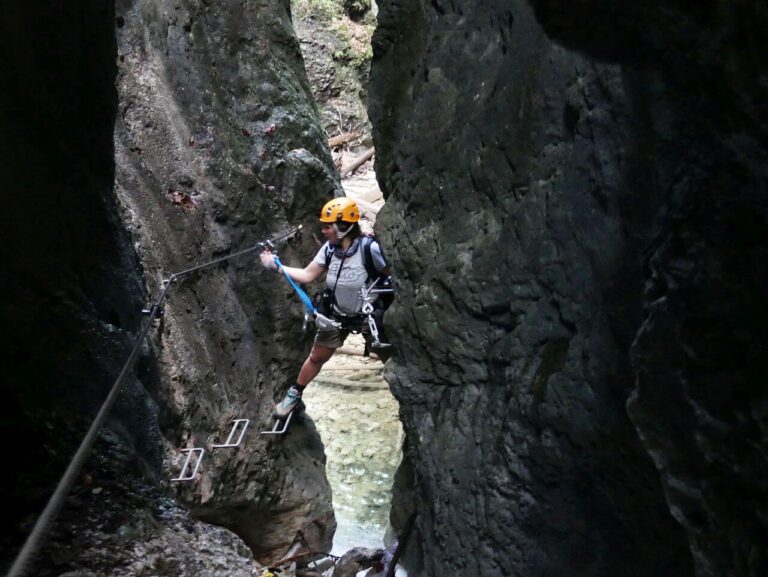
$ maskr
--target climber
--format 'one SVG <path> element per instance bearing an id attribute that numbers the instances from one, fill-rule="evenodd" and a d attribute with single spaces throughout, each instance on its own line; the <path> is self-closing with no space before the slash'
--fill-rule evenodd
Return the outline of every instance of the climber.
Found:
<path id="1" fill-rule="evenodd" d="M 323 314 L 336 322 L 338 326 L 318 326 L 311 351 L 302 366 L 296 381 L 288 390 L 284 399 L 276 406 L 275 418 L 285 419 L 300 402 L 304 389 L 317 375 L 322 367 L 342 345 L 351 331 L 362 332 L 369 339 L 365 331 L 365 319 L 362 314 L 363 300 L 361 290 L 374 282 L 388 277 L 389 269 L 377 240 L 361 235 L 359 223 L 360 214 L 356 203 L 349 198 L 341 197 L 327 202 L 321 210 L 320 218 L 322 234 L 327 241 L 320 249 L 313 260 L 304 269 L 283 266 L 284 273 L 298 283 L 305 284 L 312 282 L 326 270 L 326 289 L 316 297 L 317 308 Z M 268 269 L 278 270 L 273 254 L 266 249 L 260 256 L 262 265 Z M 383 360 L 389 357 L 388 349 L 385 344 L 375 352 Z"/>

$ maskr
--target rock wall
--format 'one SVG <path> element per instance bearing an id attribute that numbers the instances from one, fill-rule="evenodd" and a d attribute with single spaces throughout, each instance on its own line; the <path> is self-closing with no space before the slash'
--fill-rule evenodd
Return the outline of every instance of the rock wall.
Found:
<path id="1" fill-rule="evenodd" d="M 413 508 L 419 515 L 408 562 L 417 575 L 473 574 L 480 575 L 756 575 L 765 573 L 765 398 L 759 379 L 765 356 L 765 314 L 756 297 L 765 277 L 765 122 L 759 53 L 765 49 L 765 9 L 744 2 L 692 7 L 655 3 L 633 6 L 609 2 L 495 2 L 390 0 L 381 3 L 374 45 L 370 111 L 377 151 L 377 173 L 389 200 L 376 225 L 395 263 L 398 299 L 387 318 L 398 352 L 387 368 L 407 434 L 407 459 L 399 475 L 392 518 L 398 527 Z"/>
<path id="2" fill-rule="evenodd" d="M 3 200 L 0 251 L 4 269 L 0 277 L 0 376 L 4 473 L 0 482 L 5 501 L 5 521 L 0 544 L 3 565 L 13 557 L 40 513 L 127 357 L 139 322 L 143 291 L 138 264 L 118 215 L 112 193 L 114 170 L 112 134 L 116 109 L 114 11 L 108 3 L 81 0 L 63 5 L 5 2 L 0 12 L 0 70 L 3 80 L 0 97 L 0 184 Z M 137 378 L 128 378 L 109 425 L 157 471 L 161 458 L 155 406 Z"/>
<path id="3" fill-rule="evenodd" d="M 206 1 L 137 0 L 117 2 L 119 112 L 115 132 L 117 166 L 116 190 L 154 292 L 163 276 L 247 247 L 302 223 L 310 230 L 299 243 L 278 249 L 286 263 L 303 265 L 318 248 L 312 236 L 318 208 L 339 189 L 325 136 L 319 125 L 286 1 L 214 5 Z M 301 335 L 302 306 L 280 276 L 263 271 L 254 253 L 196 274 L 173 290 L 154 340 L 157 363 L 145 369 L 156 377 L 162 428 L 169 440 L 169 457 L 182 447 L 205 446 L 224 440 L 234 418 L 252 419 L 243 449 L 213 452 L 204 464 L 201 482 L 177 487 L 177 495 L 202 519 L 224 525 L 241 535 L 262 561 L 284 554 L 298 530 L 303 530 L 315 549 L 329 548 L 334 526 L 321 442 L 309 418 L 281 443 L 257 433 L 271 426 L 274 401 L 295 377 L 309 347 L 308 337 Z"/>
<path id="4" fill-rule="evenodd" d="M 644 315 L 631 351 L 636 384 L 628 406 L 633 421 L 660 474 L 672 515 L 685 528 L 699 575 L 764 575 L 768 569 L 768 504 L 767 406 L 763 377 L 766 367 L 766 313 L 759 296 L 768 276 L 765 240 L 768 218 L 766 191 L 766 95 L 764 54 L 768 44 L 764 31 L 768 18 L 768 7 L 748 2 L 705 3 L 694 8 L 683 3 L 652 2 L 620 12 L 619 26 L 605 21 L 600 3 L 585 3 L 583 14 L 594 23 L 592 38 L 563 21 L 569 17 L 567 3 L 542 1 L 534 3 L 547 31 L 575 47 L 625 62 L 638 113 L 645 120 L 637 138 L 654 161 L 648 172 L 661 196 L 655 234 L 645 249 Z"/>
<path id="5" fill-rule="evenodd" d="M 61 9 L 9 3 L 0 10 L 3 86 L 0 92 L 0 152 L 4 200 L 2 256 L 8 270 L 2 277 L 1 341 L 4 459 L 9 470 L 2 480 L 9 522 L 0 539 L 3 564 L 17 552 L 129 354 L 142 319 L 140 312 L 169 274 L 246 247 L 301 223 L 314 223 L 318 207 L 340 189 L 310 95 L 286 1 L 214 6 L 207 2 L 118 2 L 116 6 L 81 0 Z M 283 554 L 300 528 L 314 549 L 329 548 L 334 526 L 322 447 L 311 420 L 295 423 L 291 437 L 279 444 L 257 434 L 271 424 L 272 405 L 298 370 L 309 343 L 300 333 L 301 308 L 279 276 L 264 273 L 253 255 L 191 276 L 175 286 L 105 430 L 34 567 L 35 575 L 57 575 L 71 570 L 165 574 L 251 575 L 256 570 L 237 537 L 187 518 L 183 508 L 163 500 L 163 491 L 175 493 L 199 518 L 233 528 L 263 561 Z M 180 448 L 222 442 L 236 416 L 252 419 L 244 449 L 206 456 L 198 484 L 168 484 L 178 471 Z M 317 246 L 310 233 L 280 252 L 287 263 L 304 262 Z M 173 546 L 173 556 L 159 554 Z"/>
<path id="6" fill-rule="evenodd" d="M 358 132 L 361 138 L 353 140 L 353 145 L 363 144 L 366 148 L 371 145 L 371 127 L 366 113 L 367 92 L 371 53 L 371 37 L 375 24 L 375 18 L 369 2 L 366 8 L 361 1 L 353 6 L 342 0 L 332 0 L 328 2 L 317 2 L 309 0 L 296 0 L 292 6 L 292 17 L 301 48 L 314 98 L 319 110 L 322 125 L 330 137 L 349 132 Z"/>
<path id="7" fill-rule="evenodd" d="M 616 2 L 385 0 L 379 13 L 371 101 L 380 179 L 390 198 L 378 224 L 395 266 L 399 296 L 387 319 L 399 350 L 387 368 L 407 432 L 407 457 L 398 474 L 393 518 L 398 529 L 412 509 L 420 514 L 407 557 L 415 575 L 765 575 L 766 482 L 765 312 L 757 296 L 765 284 L 765 7 L 750 2 L 620 5 Z M 141 307 L 167 274 L 251 244 L 294 223 L 313 221 L 317 205 L 339 189 L 306 81 L 286 1 L 215 5 L 207 1 L 123 0 L 114 7 L 78 0 L 62 8 L 6 2 L 1 10 L 0 187 L 4 194 L 0 334 L 7 527 L 1 538 L 3 561 L 14 555 L 132 346 Z M 158 489 L 144 485 L 175 473 L 160 464 L 181 448 L 220 441 L 235 416 L 253 418 L 246 448 L 206 460 L 200 484 L 176 490 L 201 518 L 234 528 L 262 558 L 274 558 L 299 528 L 319 547 L 327 546 L 333 528 L 320 444 L 311 422 L 300 424 L 282 444 L 255 436 L 301 359 L 298 306 L 282 281 L 246 259 L 200 273 L 176 287 L 115 412 L 108 446 L 100 446 L 73 494 L 40 576 L 71 568 L 69 538 L 75 532 L 82 552 L 77 568 L 108 571 L 139 550 L 135 571 L 209 570 L 193 546 L 164 565 L 163 549 L 192 529 L 198 547 L 228 552 L 236 575 L 253 574 L 236 539 L 178 519 L 176 507 L 157 508 Z M 316 247 L 309 234 L 282 255 L 290 262 L 303 261 Z M 110 514 L 96 518 L 103 492 L 109 495 Z M 122 498 L 138 485 L 137 504 L 124 508 Z M 99 532 L 81 530 L 107 518 Z"/>

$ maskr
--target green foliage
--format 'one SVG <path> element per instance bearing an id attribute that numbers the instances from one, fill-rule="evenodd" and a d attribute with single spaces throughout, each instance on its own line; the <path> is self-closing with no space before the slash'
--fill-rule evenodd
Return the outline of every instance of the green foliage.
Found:
<path id="1" fill-rule="evenodd" d="M 336 31 L 339 37 L 344 43 L 343 49 L 337 50 L 333 53 L 334 60 L 360 72 L 367 72 L 372 56 L 372 47 L 370 39 L 373 32 L 374 26 L 351 23 L 348 21 L 337 22 Z"/>
<path id="2" fill-rule="evenodd" d="M 358 50 L 349 44 L 342 50 L 335 51 L 332 58 L 338 62 L 345 64 L 351 68 L 361 71 L 367 70 L 367 68 L 372 58 L 372 48 L 370 44 L 367 44 L 363 50 Z"/>
<path id="3" fill-rule="evenodd" d="M 341 18 L 344 9 L 343 4 L 343 0 L 292 0 L 292 9 L 294 16 L 302 19 L 309 18 L 314 18 L 318 20 L 330 22 Z"/>
<path id="4" fill-rule="evenodd" d="M 350 21 L 345 15 L 345 11 L 348 7 L 349 0 L 292 0 L 292 10 L 295 20 L 307 20 L 311 19 L 325 23 L 328 29 L 334 32 L 344 46 L 334 51 L 332 57 L 336 62 L 360 72 L 366 72 L 372 58 L 372 50 L 370 39 L 375 27 L 375 19 L 372 18 L 358 23 Z M 363 5 L 368 0 L 361 0 Z"/>

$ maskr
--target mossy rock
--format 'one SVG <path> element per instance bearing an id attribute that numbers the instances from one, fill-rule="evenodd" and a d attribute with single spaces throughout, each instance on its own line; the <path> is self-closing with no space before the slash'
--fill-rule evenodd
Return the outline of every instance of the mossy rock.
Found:
<path id="1" fill-rule="evenodd" d="M 344 0 L 344 11 L 353 21 L 361 21 L 371 9 L 371 0 Z"/>

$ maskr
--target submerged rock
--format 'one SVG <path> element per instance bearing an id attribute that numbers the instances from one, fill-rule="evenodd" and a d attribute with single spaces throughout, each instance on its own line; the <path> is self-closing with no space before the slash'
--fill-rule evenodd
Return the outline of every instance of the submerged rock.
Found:
<path id="1" fill-rule="evenodd" d="M 354 548 L 350 550 L 343 555 L 336 564 L 331 577 L 355 577 L 359 572 L 376 566 L 382 561 L 384 554 L 383 549 Z"/>

